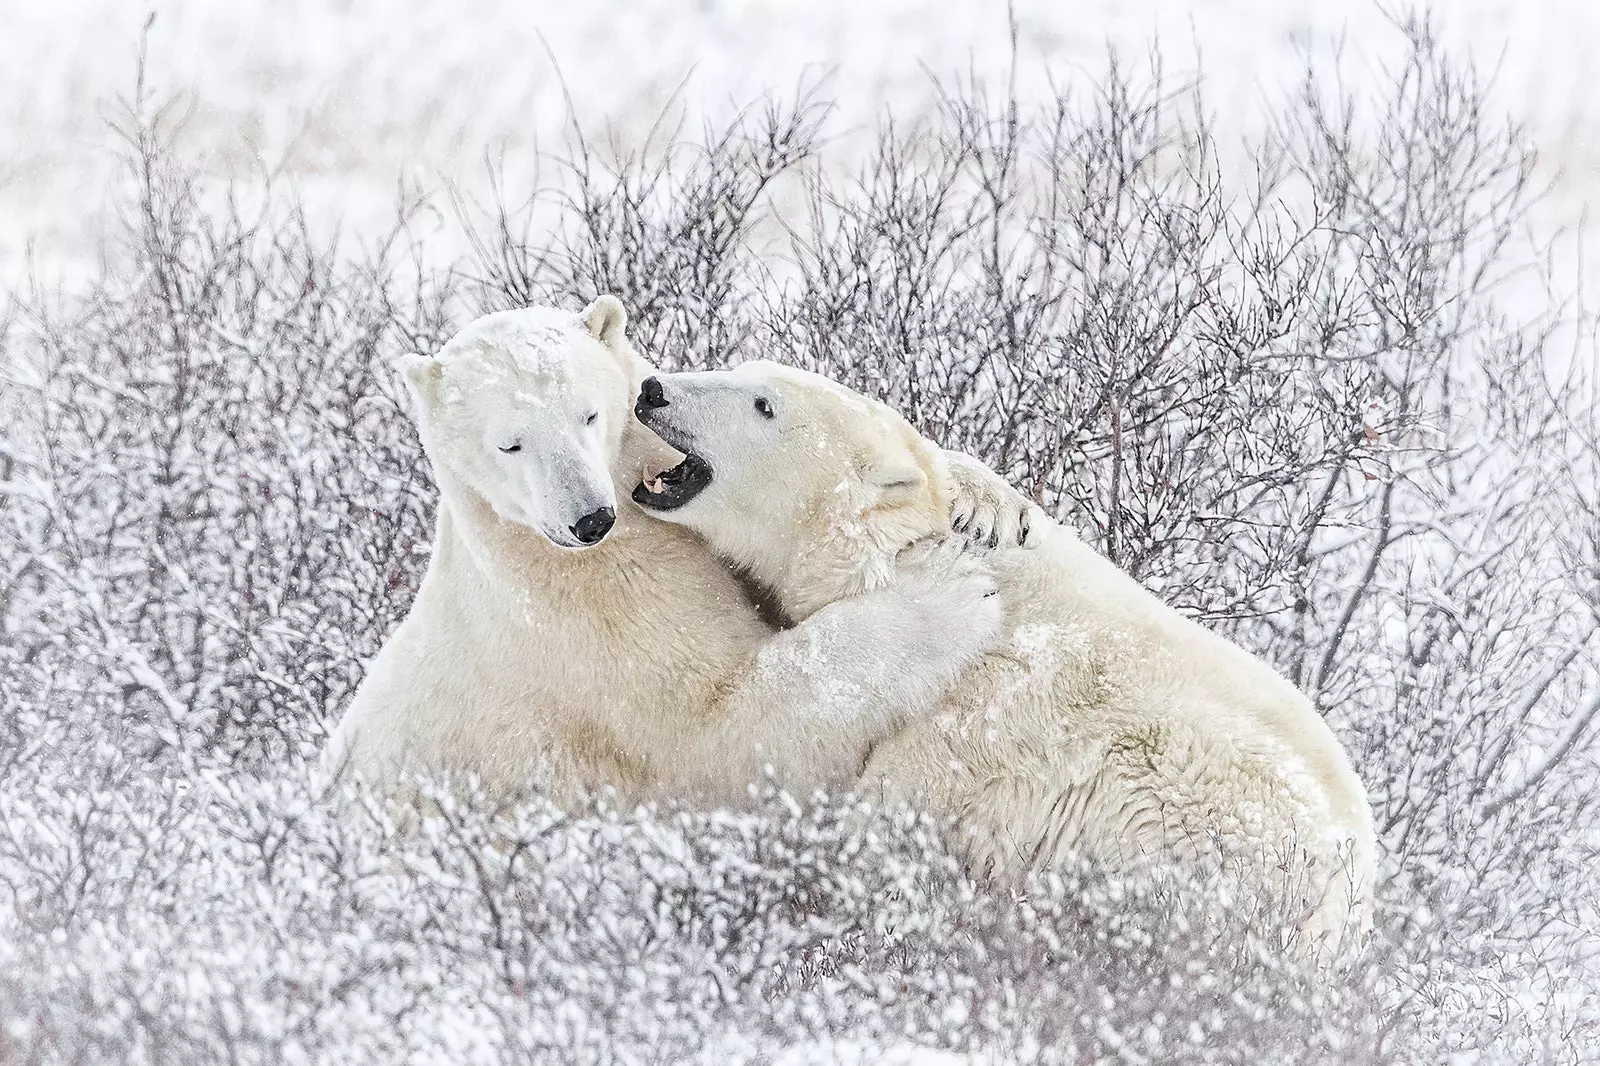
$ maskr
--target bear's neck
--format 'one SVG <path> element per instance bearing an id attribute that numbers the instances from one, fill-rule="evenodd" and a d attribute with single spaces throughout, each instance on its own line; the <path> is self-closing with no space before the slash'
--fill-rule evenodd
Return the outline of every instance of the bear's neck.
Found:
<path id="1" fill-rule="evenodd" d="M 813 501 L 797 519 L 786 524 L 787 536 L 768 541 L 753 539 L 740 563 L 753 579 L 769 591 L 782 612 L 798 623 L 835 600 L 884 588 L 895 579 L 898 556 L 906 548 L 924 538 L 947 533 L 950 501 L 941 470 L 936 467 L 930 479 L 930 492 L 916 499 L 893 505 L 878 504 L 862 508 L 840 501 L 834 493 Z"/>
<path id="2" fill-rule="evenodd" d="M 749 559 L 744 564 L 751 577 L 771 592 L 782 612 L 797 623 L 834 601 L 882 588 L 893 580 L 895 561 L 901 549 L 916 538 L 897 528 L 882 528 L 856 514 L 838 513 L 821 516 L 820 522 L 808 523 L 816 532 Z"/>

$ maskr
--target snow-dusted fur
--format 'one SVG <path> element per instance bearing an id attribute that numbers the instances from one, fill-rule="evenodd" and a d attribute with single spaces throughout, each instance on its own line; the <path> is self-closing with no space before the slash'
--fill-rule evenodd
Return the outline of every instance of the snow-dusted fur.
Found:
<path id="1" fill-rule="evenodd" d="M 1341 745 L 1306 698 L 1269 666 L 1171 609 L 1065 529 L 1026 509 L 1010 508 L 1006 518 L 1026 519 L 1030 549 L 1004 549 L 992 557 L 1007 607 L 1008 643 L 965 672 L 933 718 L 914 722 L 876 747 L 865 781 L 956 815 L 978 867 L 1007 872 L 1056 863 L 1073 852 L 1113 864 L 1143 856 L 1229 864 L 1280 900 L 1305 907 L 1300 944 L 1313 950 L 1367 926 L 1373 880 L 1373 826 L 1365 791 Z M 716 478 L 698 498 L 667 517 L 690 528 L 766 584 L 796 619 L 879 585 L 906 544 L 941 530 L 949 475 L 946 459 L 891 410 L 815 375 L 768 363 L 749 363 L 728 372 L 663 376 L 664 405 L 647 417 L 665 439 L 710 461 Z M 884 484 L 897 486 L 894 499 L 881 499 Z"/>
<path id="2" fill-rule="evenodd" d="M 1002 614 L 991 577 L 970 559 L 936 560 L 893 574 L 873 595 L 827 607 L 794 629 L 775 633 L 748 602 L 738 579 L 689 532 L 646 517 L 627 496 L 640 477 L 680 459 L 639 426 L 629 413 L 640 382 L 652 370 L 625 339 L 625 311 L 616 299 L 602 296 L 581 314 L 546 307 L 491 314 L 468 325 L 435 358 L 413 354 L 400 361 L 439 488 L 437 537 L 430 565 L 408 615 L 377 656 L 330 742 L 328 760 L 392 784 L 412 767 L 472 772 L 497 796 L 539 787 L 561 800 L 608 786 L 635 800 L 664 795 L 712 800 L 738 799 L 767 766 L 789 787 L 807 788 L 855 778 L 872 743 L 920 712 L 977 656 L 999 640 Z M 577 520 L 603 507 L 615 508 L 615 524 L 594 547 L 575 549 Z"/>

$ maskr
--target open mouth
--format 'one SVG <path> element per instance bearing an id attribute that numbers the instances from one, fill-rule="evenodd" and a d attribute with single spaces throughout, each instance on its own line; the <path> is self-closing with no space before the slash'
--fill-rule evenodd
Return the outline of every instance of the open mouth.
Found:
<path id="1" fill-rule="evenodd" d="M 672 511 L 687 505 L 713 481 L 712 465 L 689 448 L 691 435 L 679 431 L 660 413 L 662 409 L 670 406 L 658 378 L 651 377 L 643 383 L 635 408 L 635 417 L 670 447 L 682 453 L 685 458 L 673 468 L 653 474 L 647 472 L 631 494 L 632 499 L 643 508 L 658 512 Z"/>
<path id="2" fill-rule="evenodd" d="M 641 482 L 631 492 L 632 499 L 641 506 L 654 511 L 671 511 L 682 507 L 691 501 L 713 481 L 713 472 L 710 464 L 697 455 L 686 453 L 682 463 Z"/>

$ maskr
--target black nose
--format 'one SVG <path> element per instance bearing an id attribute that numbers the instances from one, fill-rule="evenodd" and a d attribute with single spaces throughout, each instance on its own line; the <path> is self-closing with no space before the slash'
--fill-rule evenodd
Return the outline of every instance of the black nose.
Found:
<path id="1" fill-rule="evenodd" d="M 610 507 L 602 507 L 582 517 L 571 527 L 571 531 L 581 544 L 588 545 L 596 544 L 604 538 L 613 526 L 615 519 L 614 509 Z"/>
<path id="2" fill-rule="evenodd" d="M 652 376 L 644 380 L 641 386 L 641 390 L 635 408 L 636 415 L 642 419 L 650 411 L 668 406 L 668 402 L 665 397 L 663 388 L 658 378 Z"/>

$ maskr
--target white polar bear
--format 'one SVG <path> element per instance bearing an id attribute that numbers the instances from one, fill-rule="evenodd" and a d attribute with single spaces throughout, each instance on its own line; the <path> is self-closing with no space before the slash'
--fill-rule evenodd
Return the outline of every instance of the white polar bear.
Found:
<path id="1" fill-rule="evenodd" d="M 631 418 L 632 401 L 650 368 L 625 338 L 626 312 L 614 297 L 601 297 L 580 314 L 542 307 L 488 315 L 468 325 L 435 357 L 412 355 L 399 360 L 440 493 L 433 555 L 410 612 L 379 653 L 329 742 L 326 763 L 402 789 L 417 769 L 476 773 L 492 796 L 508 796 L 538 787 L 564 803 L 607 787 L 634 801 L 663 796 L 736 801 L 768 766 L 789 787 L 808 788 L 854 780 L 872 743 L 927 707 L 964 666 L 1000 639 L 1002 620 L 992 578 L 970 561 L 900 573 L 875 596 L 825 609 L 791 632 L 775 632 L 748 601 L 740 578 L 683 529 L 645 516 L 619 490 L 682 459 Z M 680 466 L 667 480 L 694 476 Z"/>
<path id="2" fill-rule="evenodd" d="M 956 818 L 979 865 L 1010 872 L 1058 863 L 1073 855 L 1111 863 L 1140 856 L 1218 862 L 1261 877 L 1256 883 L 1301 910 L 1299 945 L 1316 953 L 1366 926 L 1373 879 L 1374 832 L 1366 793 L 1340 744 L 1307 700 L 1269 666 L 1168 607 L 1066 530 L 1040 515 L 1011 509 L 1007 522 L 1026 521 L 1031 545 L 992 556 L 1008 611 L 1009 643 L 966 671 L 933 717 L 911 723 L 876 749 L 863 779 L 903 798 L 920 797 Z M 793 618 L 803 620 L 882 584 L 905 545 L 944 527 L 944 457 L 892 410 L 813 374 L 769 363 L 747 363 L 731 371 L 665 375 L 645 383 L 637 408 L 639 417 L 703 471 L 694 492 L 662 496 L 643 488 L 636 497 L 662 517 L 688 527 L 766 586 Z"/>

